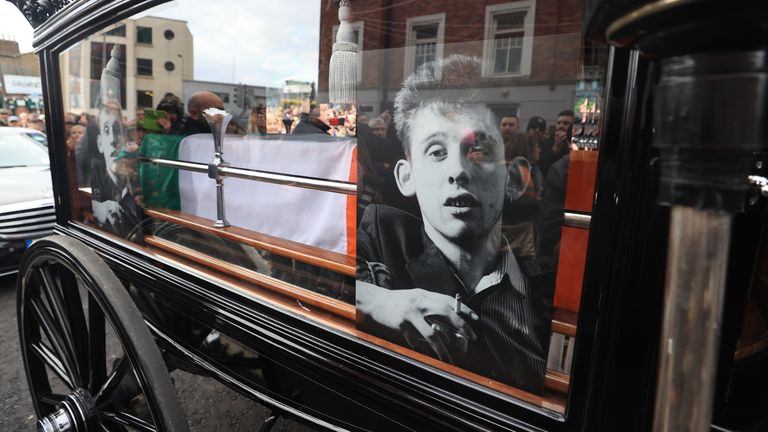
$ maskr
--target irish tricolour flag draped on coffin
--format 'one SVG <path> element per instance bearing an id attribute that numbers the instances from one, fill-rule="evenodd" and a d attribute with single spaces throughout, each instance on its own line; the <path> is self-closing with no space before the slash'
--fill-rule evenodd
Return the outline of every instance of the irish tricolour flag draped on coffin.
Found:
<path id="1" fill-rule="evenodd" d="M 355 200 L 353 196 L 228 177 L 224 179 L 225 211 L 227 220 L 235 226 L 352 256 L 355 252 Z M 333 180 L 356 182 L 356 140 L 317 135 L 290 135 L 281 137 L 227 136 L 223 144 L 223 160 L 233 167 Z M 183 212 L 214 220 L 216 219 L 216 197 L 215 182 L 202 173 L 180 171 L 178 177 L 181 208 Z M 212 162 L 214 146 L 209 133 L 185 137 L 178 147 L 178 160 L 206 163 Z"/>

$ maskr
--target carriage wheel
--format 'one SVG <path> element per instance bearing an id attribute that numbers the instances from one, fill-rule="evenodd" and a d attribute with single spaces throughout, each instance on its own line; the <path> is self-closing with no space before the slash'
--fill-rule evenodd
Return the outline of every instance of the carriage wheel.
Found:
<path id="1" fill-rule="evenodd" d="M 92 251 L 79 241 L 63 236 L 54 236 L 36 241 L 24 255 L 19 274 L 17 311 L 22 354 L 40 431 L 187 431 L 188 427 L 164 362 L 140 313 L 123 286 L 105 263 Z"/>

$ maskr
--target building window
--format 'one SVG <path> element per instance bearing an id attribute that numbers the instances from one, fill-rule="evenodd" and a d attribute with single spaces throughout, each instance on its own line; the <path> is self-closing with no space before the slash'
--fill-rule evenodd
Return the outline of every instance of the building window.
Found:
<path id="1" fill-rule="evenodd" d="M 137 58 L 136 62 L 137 68 L 136 74 L 142 76 L 153 76 L 153 64 L 152 59 L 147 59 Z"/>
<path id="2" fill-rule="evenodd" d="M 493 70 L 493 74 L 519 73 L 520 71 L 524 33 L 524 24 L 525 12 L 512 12 L 514 13 L 499 14 L 494 16 L 492 24 L 495 28 L 493 44 L 494 57 Z"/>
<path id="3" fill-rule="evenodd" d="M 171 40 L 175 37 L 175 33 L 172 30 L 168 29 L 164 31 L 164 35 L 165 39 L 170 40 Z"/>
<path id="4" fill-rule="evenodd" d="M 154 106 L 153 99 L 153 91 L 147 90 L 137 90 L 136 94 L 137 104 L 138 107 L 148 108 L 150 109 Z"/>
<path id="5" fill-rule="evenodd" d="M 484 43 L 484 76 L 517 76 L 530 74 L 532 54 L 532 45 L 535 10 L 535 0 L 524 1 L 488 6 L 486 10 L 486 35 Z"/>
<path id="6" fill-rule="evenodd" d="M 439 28 L 439 23 L 434 23 L 432 24 L 413 26 L 414 42 L 414 69 L 417 69 L 424 64 L 434 61 L 436 59 L 437 47 L 438 42 L 437 35 Z"/>
<path id="7" fill-rule="evenodd" d="M 357 81 L 361 83 L 362 77 L 363 61 L 363 56 L 364 26 L 364 22 L 360 21 L 359 22 L 349 23 L 352 28 L 354 41 L 357 45 L 358 49 L 358 74 Z M 335 25 L 332 29 L 332 38 L 331 47 L 335 43 L 338 31 L 339 26 Z"/>
<path id="8" fill-rule="evenodd" d="M 222 102 L 226 104 L 228 104 L 230 101 L 230 94 L 226 92 L 214 92 L 216 91 L 212 92 L 221 98 Z"/>
<path id="9" fill-rule="evenodd" d="M 445 13 L 411 18 L 407 20 L 406 42 L 405 76 L 409 75 L 425 64 L 436 60 L 442 58 L 444 38 Z"/>
<path id="10" fill-rule="evenodd" d="M 175 70 L 175 66 L 173 62 L 169 61 L 166 61 L 164 65 L 165 70 L 171 72 L 174 70 Z"/>
<path id="11" fill-rule="evenodd" d="M 121 25 L 105 33 L 106 35 L 124 37 L 126 36 L 126 30 L 125 25 Z"/>
<path id="12" fill-rule="evenodd" d="M 152 44 L 152 27 L 145 27 L 137 26 L 136 35 L 136 42 L 142 44 Z"/>

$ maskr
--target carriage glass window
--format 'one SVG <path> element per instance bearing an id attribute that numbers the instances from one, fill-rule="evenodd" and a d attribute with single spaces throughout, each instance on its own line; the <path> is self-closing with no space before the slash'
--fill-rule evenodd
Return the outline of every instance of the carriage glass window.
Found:
<path id="1" fill-rule="evenodd" d="M 342 327 L 366 340 L 423 362 L 425 368 L 449 370 L 470 385 L 486 386 L 541 408 L 565 413 L 594 190 L 607 49 L 585 44 L 580 37 L 581 7 L 567 0 L 480 1 L 467 8 L 463 2 L 397 3 L 388 8 L 373 0 L 291 2 L 291 12 L 230 1 L 180 0 L 123 20 L 83 39 L 60 55 L 66 119 L 72 222 L 105 232 L 116 239 L 238 279 L 243 284 L 269 289 L 341 317 Z"/>

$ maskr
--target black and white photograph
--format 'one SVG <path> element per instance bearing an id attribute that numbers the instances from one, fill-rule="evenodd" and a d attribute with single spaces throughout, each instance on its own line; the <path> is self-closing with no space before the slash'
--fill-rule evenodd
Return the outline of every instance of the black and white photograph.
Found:
<path id="1" fill-rule="evenodd" d="M 122 237 L 139 235 L 140 210 L 137 204 L 136 183 L 136 168 L 135 149 L 131 149 L 123 127 L 121 110 L 120 87 L 121 80 L 119 64 L 120 51 L 116 46 L 111 49 L 110 59 L 101 73 L 98 113 L 94 120 L 96 124 L 87 126 L 93 128 L 98 127 L 95 146 L 91 146 L 90 151 L 97 154 L 91 155 L 91 186 L 93 215 L 97 226 Z"/>
<path id="2" fill-rule="evenodd" d="M 529 191 L 535 192 L 530 160 L 521 155 L 507 160 L 505 142 L 497 116 L 475 90 L 481 80 L 482 62 L 476 57 L 454 55 L 423 65 L 405 80 L 395 99 L 393 115 L 386 134 L 367 140 L 362 131 L 358 141 L 361 153 L 369 152 L 373 168 L 362 175 L 368 194 L 359 198 L 358 212 L 362 212 L 357 231 L 357 265 L 356 304 L 358 329 L 494 380 L 536 394 L 542 394 L 548 349 L 555 273 L 541 263 L 552 258 L 526 253 L 525 230 L 518 227 L 533 224 Z M 393 159 L 394 149 L 378 149 L 396 144 L 402 146 L 398 160 Z M 400 196 L 388 199 L 393 193 L 388 181 L 393 181 Z"/>

